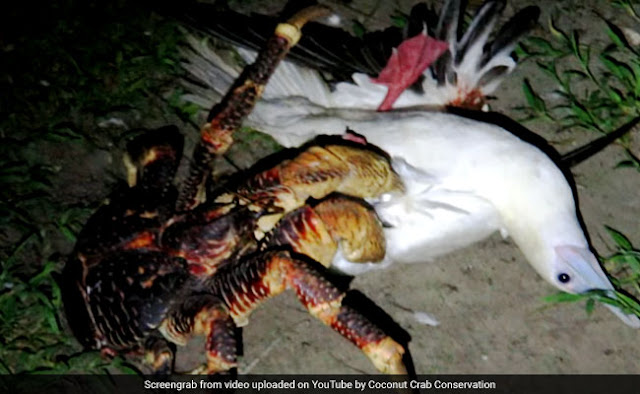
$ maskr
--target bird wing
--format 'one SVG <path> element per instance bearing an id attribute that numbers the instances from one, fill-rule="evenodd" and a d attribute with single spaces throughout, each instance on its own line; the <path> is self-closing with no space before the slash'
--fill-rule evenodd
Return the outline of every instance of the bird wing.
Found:
<path id="1" fill-rule="evenodd" d="M 320 105 L 335 107 L 354 107 L 364 109 L 377 109 L 387 95 L 387 88 L 372 83 L 371 78 L 380 74 L 391 57 L 394 49 L 407 39 L 418 36 L 424 30 L 436 26 L 431 36 L 448 42 L 450 52 L 423 73 L 421 78 L 402 94 L 393 107 L 398 108 L 420 105 L 435 106 L 453 105 L 462 106 L 476 106 L 498 86 L 503 77 L 510 73 L 516 64 L 510 55 L 518 40 L 535 25 L 539 12 L 538 7 L 528 7 L 520 11 L 491 38 L 492 29 L 504 8 L 504 1 L 489 0 L 480 8 L 463 36 L 459 36 L 460 21 L 465 11 L 460 1 L 450 0 L 445 3 L 437 24 L 433 23 L 433 14 L 423 2 L 413 7 L 404 28 L 393 27 L 356 37 L 341 29 L 315 23 L 305 26 L 300 43 L 292 50 L 288 58 L 290 62 L 279 69 L 271 80 L 272 89 L 267 88 L 266 97 L 286 97 L 282 95 L 301 95 Z M 203 2 L 189 9 L 182 17 L 192 28 L 253 51 L 262 46 L 277 22 L 277 18 L 254 14 L 247 16 L 228 10 L 216 11 Z M 211 48 L 194 46 L 191 39 L 189 48 L 185 50 L 186 68 L 195 79 L 217 89 L 217 85 L 230 78 L 219 75 L 229 66 L 222 59 L 207 55 Z M 199 94 L 186 97 L 192 101 L 203 93 L 189 84 L 190 91 L 196 90 Z M 326 75 L 331 75 L 331 90 L 327 84 Z M 209 60 L 204 62 L 198 59 L 199 56 Z M 280 90 L 274 86 L 287 87 Z M 211 67 L 219 69 L 210 72 Z"/>

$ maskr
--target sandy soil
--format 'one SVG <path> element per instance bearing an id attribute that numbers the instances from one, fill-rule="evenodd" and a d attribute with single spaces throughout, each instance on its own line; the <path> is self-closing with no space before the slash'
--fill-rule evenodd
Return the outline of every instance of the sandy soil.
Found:
<path id="1" fill-rule="evenodd" d="M 540 298 L 555 293 L 555 289 L 541 279 L 526 262 L 514 244 L 496 234 L 490 239 L 427 264 L 394 266 L 388 270 L 370 273 L 354 279 L 350 286 L 366 295 L 391 316 L 411 336 L 410 349 L 417 373 L 491 374 L 590 373 L 640 373 L 640 332 L 626 326 L 601 305 L 589 317 L 582 304 L 547 305 Z M 240 362 L 240 373 L 376 373 L 366 357 L 344 339 L 308 315 L 292 293 L 288 293 L 268 302 L 253 314 L 243 334 L 244 354 Z M 640 175 L 636 170 L 612 168 L 625 157 L 620 147 L 611 146 L 597 156 L 573 169 L 578 187 L 580 209 L 595 249 L 605 256 L 612 252 L 612 244 L 602 225 L 607 224 L 623 232 L 638 245 L 640 241 L 638 218 L 640 214 Z M 552 1 L 537 2 L 543 11 L 540 21 L 546 24 L 549 15 L 557 16 L 566 30 L 578 29 L 586 40 L 607 40 L 603 25 L 596 17 L 594 9 L 626 26 L 634 26 L 620 11 L 603 2 L 566 1 L 559 5 Z M 524 77 L 531 79 L 541 95 L 548 95 L 554 87 L 544 80 L 533 62 L 525 62 L 501 87 L 491 108 L 517 118 L 523 115 L 512 108 L 524 104 L 521 86 Z M 408 11 L 411 3 L 352 1 L 348 12 L 359 10 L 361 21 L 379 23 L 398 7 Z M 554 125 L 539 122 L 527 124 L 531 129 L 552 141 L 572 141 L 555 145 L 561 153 L 597 136 L 578 132 L 556 134 Z M 436 327 L 420 325 L 411 315 L 411 311 L 426 311 L 442 323 Z M 509 3 L 505 15 L 513 15 L 513 10 L 535 2 L 518 1 Z M 535 34 L 546 34 L 540 27 Z M 636 130 L 635 139 L 640 139 Z"/>

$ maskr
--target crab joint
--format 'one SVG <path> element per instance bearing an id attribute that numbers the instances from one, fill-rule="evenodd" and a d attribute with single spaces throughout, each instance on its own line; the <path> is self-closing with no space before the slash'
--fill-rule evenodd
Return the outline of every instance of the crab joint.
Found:
<path id="1" fill-rule="evenodd" d="M 291 24 L 287 23 L 281 23 L 276 26 L 275 34 L 279 37 L 283 38 L 287 40 L 289 46 L 294 46 L 298 42 L 301 37 L 301 32 L 299 28 Z"/>
<path id="2" fill-rule="evenodd" d="M 390 337 L 386 337 L 378 342 L 368 344 L 363 347 L 362 350 L 367 356 L 378 370 L 384 373 L 402 375 L 406 375 L 407 371 L 402 359 L 404 352 L 404 348 Z"/>
<path id="3" fill-rule="evenodd" d="M 395 374 L 406 374 L 407 372 L 402 359 L 405 352 L 404 347 L 382 331 L 382 330 L 358 311 L 346 305 L 342 305 L 339 313 L 330 325 L 336 331 L 360 348 L 378 370 L 384 373 Z"/>
<path id="4" fill-rule="evenodd" d="M 318 5 L 305 8 L 297 13 L 286 22 L 278 24 L 275 31 L 276 36 L 286 39 L 291 47 L 297 44 L 301 37 L 301 30 L 304 25 L 311 20 L 319 18 L 328 15 L 331 11 L 328 7 Z"/>
<path id="5" fill-rule="evenodd" d="M 328 15 L 331 13 L 331 9 L 325 6 L 321 5 L 315 5 L 303 9 L 298 12 L 291 17 L 286 23 L 295 27 L 299 30 L 308 22 L 312 20 L 320 18 Z"/>

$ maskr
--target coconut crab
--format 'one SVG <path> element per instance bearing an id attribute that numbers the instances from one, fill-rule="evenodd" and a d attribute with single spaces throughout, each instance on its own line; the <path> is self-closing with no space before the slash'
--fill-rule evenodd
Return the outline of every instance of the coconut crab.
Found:
<path id="1" fill-rule="evenodd" d="M 298 39 L 301 26 L 321 10 L 315 7 L 297 14 L 285 23 L 280 24 L 254 64 L 248 67 L 221 102 L 213 108 L 196 147 L 190 173 L 179 192 L 173 185 L 183 146 L 182 136 L 175 127 L 166 127 L 141 135 L 129 143 L 125 162 L 129 170 L 128 185 L 115 192 L 108 203 L 91 217 L 80 234 L 74 251 L 63 272 L 63 298 L 70 327 L 83 346 L 100 349 L 105 355 L 139 348 L 148 350 L 154 371 L 172 372 L 172 354 L 167 341 L 183 346 L 192 335 L 205 335 L 206 363 L 192 372 L 213 373 L 227 371 L 236 367 L 236 348 L 235 327 L 246 324 L 248 315 L 261 302 L 291 287 L 310 313 L 358 346 L 381 372 L 406 373 L 403 357 L 405 348 L 355 309 L 342 303 L 345 294 L 328 279 L 325 270 L 339 246 L 347 258 L 353 261 L 376 261 L 384 256 L 384 238 L 381 225 L 372 209 L 359 200 L 401 190 L 402 186 L 386 155 L 354 137 L 314 141 L 297 150 L 286 160 L 256 168 L 219 189 L 218 193 L 203 198 L 203 187 L 211 159 L 226 152 L 233 141 L 233 132 L 251 110 L 276 66 Z"/>

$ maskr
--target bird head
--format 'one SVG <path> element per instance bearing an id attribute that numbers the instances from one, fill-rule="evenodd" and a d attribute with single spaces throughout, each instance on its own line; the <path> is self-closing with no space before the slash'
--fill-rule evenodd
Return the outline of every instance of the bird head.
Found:
<path id="1" fill-rule="evenodd" d="M 603 290 L 610 298 L 616 298 L 614 287 L 601 267 L 595 255 L 587 248 L 570 245 L 559 245 L 554 248 L 551 264 L 534 265 L 543 278 L 562 291 L 573 294 L 581 294 L 593 290 Z M 608 308 L 626 324 L 635 328 L 640 328 L 640 320 L 637 316 L 628 314 L 613 305 L 605 304 Z"/>

